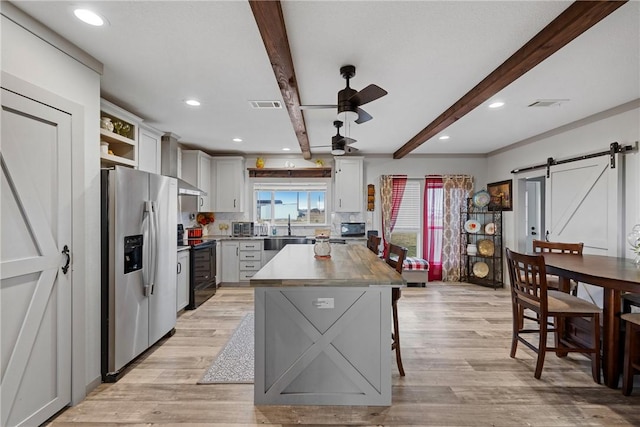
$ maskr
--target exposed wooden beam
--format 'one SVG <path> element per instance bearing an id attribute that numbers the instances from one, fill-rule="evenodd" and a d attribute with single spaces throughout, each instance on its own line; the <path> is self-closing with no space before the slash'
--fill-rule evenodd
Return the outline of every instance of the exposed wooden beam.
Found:
<path id="1" fill-rule="evenodd" d="M 624 4 L 626 1 L 577 1 L 573 3 L 555 19 L 509 58 L 478 84 L 394 153 L 393 158 L 400 159 L 477 107 L 523 75 Z"/>
<path id="2" fill-rule="evenodd" d="M 271 1 L 249 0 L 250 5 L 268 55 L 286 106 L 303 155 L 304 159 L 311 159 L 311 154 L 305 122 L 300 107 L 300 101 L 296 78 L 280 1 Z"/>

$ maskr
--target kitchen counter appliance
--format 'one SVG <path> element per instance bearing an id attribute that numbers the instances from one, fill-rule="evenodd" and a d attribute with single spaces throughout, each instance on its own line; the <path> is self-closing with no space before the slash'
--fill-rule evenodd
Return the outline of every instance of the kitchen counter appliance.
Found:
<path id="1" fill-rule="evenodd" d="M 177 224 L 177 183 L 175 179 L 128 168 L 117 166 L 113 169 L 102 169 L 101 174 L 101 237 L 102 241 L 101 260 L 101 371 L 103 382 L 115 382 L 129 363 L 164 336 L 173 333 L 176 322 L 176 283 L 177 245 L 175 232 Z"/>
<path id="2" fill-rule="evenodd" d="M 232 222 L 232 233 L 233 237 L 250 237 L 254 236 L 254 222 Z"/>
<path id="3" fill-rule="evenodd" d="M 341 225 L 341 237 L 365 237 L 365 222 L 342 222 Z"/>
<path id="4" fill-rule="evenodd" d="M 216 290 L 216 240 L 189 239 L 188 244 L 190 247 L 190 272 L 189 295 L 189 302 L 185 309 L 191 310 L 195 309 L 215 294 Z"/>

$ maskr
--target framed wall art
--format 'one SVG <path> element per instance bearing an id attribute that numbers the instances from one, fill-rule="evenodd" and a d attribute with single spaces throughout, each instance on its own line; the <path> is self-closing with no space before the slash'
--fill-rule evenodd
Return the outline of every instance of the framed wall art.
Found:
<path id="1" fill-rule="evenodd" d="M 487 190 L 490 195 L 490 201 L 488 207 L 489 210 L 497 210 L 512 211 L 512 180 L 499 181 L 501 182 L 489 183 L 487 186 Z"/>

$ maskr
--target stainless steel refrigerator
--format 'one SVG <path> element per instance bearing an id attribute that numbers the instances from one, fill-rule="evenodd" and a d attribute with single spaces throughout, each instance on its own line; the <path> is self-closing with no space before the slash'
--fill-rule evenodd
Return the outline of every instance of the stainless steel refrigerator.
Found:
<path id="1" fill-rule="evenodd" d="M 173 333 L 176 322 L 177 245 L 176 240 L 177 218 L 177 179 L 117 166 L 113 169 L 101 170 L 102 304 L 101 308 L 102 320 L 102 359 L 101 363 L 103 382 L 115 382 L 126 365 L 167 334 Z"/>

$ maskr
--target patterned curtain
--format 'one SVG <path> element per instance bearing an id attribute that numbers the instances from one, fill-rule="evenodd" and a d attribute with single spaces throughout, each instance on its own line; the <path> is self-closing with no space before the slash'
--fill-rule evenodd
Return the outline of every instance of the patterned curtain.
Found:
<path id="1" fill-rule="evenodd" d="M 383 229 L 383 241 L 384 255 L 386 258 L 388 251 L 388 243 L 395 225 L 399 211 L 407 180 L 407 175 L 393 176 L 383 175 L 381 178 L 381 183 L 380 187 L 381 195 L 382 219 Z"/>
<path id="2" fill-rule="evenodd" d="M 443 214 L 444 210 L 443 205 L 443 180 L 441 176 L 427 176 L 425 179 L 423 221 L 424 226 L 423 239 L 423 248 L 422 252 L 423 256 L 429 263 L 428 278 L 429 281 L 442 281 L 442 253 L 443 231 Z"/>
<path id="3" fill-rule="evenodd" d="M 393 177 L 390 175 L 382 175 L 380 178 L 380 199 L 382 222 L 382 239 L 383 247 L 386 253 L 387 242 L 390 238 L 391 232 L 392 199 L 393 187 Z"/>
<path id="4" fill-rule="evenodd" d="M 472 176 L 464 175 L 442 175 L 444 195 L 443 233 L 442 250 L 442 281 L 460 281 L 460 264 L 461 256 L 460 229 L 461 225 L 460 216 L 461 207 L 466 203 L 466 199 L 472 196 L 473 192 L 474 181 Z"/>

